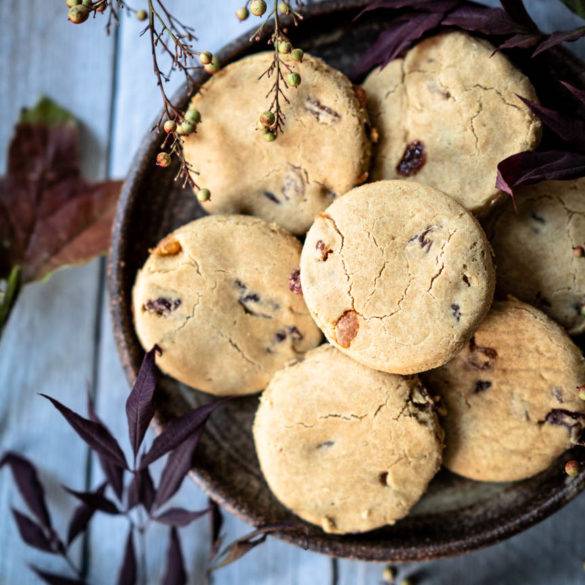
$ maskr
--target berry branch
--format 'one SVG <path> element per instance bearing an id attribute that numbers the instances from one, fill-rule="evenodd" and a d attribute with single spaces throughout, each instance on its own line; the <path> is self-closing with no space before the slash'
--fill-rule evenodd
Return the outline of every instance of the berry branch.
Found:
<path id="1" fill-rule="evenodd" d="M 301 82 L 301 76 L 283 57 L 288 54 L 295 62 L 303 62 L 303 50 L 293 47 L 280 20 L 281 16 L 290 16 L 295 27 L 302 18 L 298 11 L 292 8 L 290 2 L 274 0 L 272 9 L 252 36 L 251 41 L 260 41 L 263 31 L 268 22 L 272 19 L 274 23 L 273 31 L 268 40 L 268 44 L 273 46 L 273 60 L 269 66 L 259 78 L 273 79 L 273 84 L 265 97 L 270 100 L 268 109 L 260 115 L 259 120 L 264 139 L 269 142 L 273 142 L 284 131 L 286 116 L 283 110 L 283 104 L 290 104 L 286 91 L 290 88 L 297 88 Z M 236 11 L 236 17 L 242 21 L 247 19 L 250 13 L 258 17 L 264 16 L 268 9 L 265 0 L 249 0 L 245 5 Z M 298 10 L 302 5 L 302 0 L 295 0 L 295 6 Z"/>

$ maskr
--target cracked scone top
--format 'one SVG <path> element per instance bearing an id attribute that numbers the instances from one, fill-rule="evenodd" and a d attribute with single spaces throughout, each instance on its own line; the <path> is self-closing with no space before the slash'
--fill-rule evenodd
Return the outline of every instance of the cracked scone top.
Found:
<path id="1" fill-rule="evenodd" d="M 264 52 L 243 58 L 216 73 L 191 101 L 202 114 L 202 122 L 195 133 L 184 140 L 185 156 L 199 173 L 196 178 L 197 183 L 211 190 L 211 199 L 204 207 L 211 213 L 239 213 L 255 215 L 277 223 L 296 234 L 304 234 L 318 212 L 325 208 L 337 195 L 341 195 L 366 178 L 370 157 L 370 144 L 365 129 L 367 118 L 365 107 L 360 104 L 349 80 L 343 74 L 310 55 L 305 55 L 302 63 L 294 64 L 303 79 L 301 85 L 286 92 L 291 103 L 282 105 L 286 116 L 285 131 L 274 142 L 266 143 L 258 127 L 260 114 L 267 108 L 260 97 L 269 92 L 275 76 L 259 78 L 273 60 L 272 52 Z"/>
<path id="2" fill-rule="evenodd" d="M 585 328 L 585 248 L 585 195 L 585 178 L 572 181 L 550 181 L 519 189 L 516 198 L 517 212 L 510 200 L 494 220 L 491 229 L 491 240 L 496 258 L 497 272 L 497 289 L 504 294 L 511 294 L 523 301 L 533 304 L 562 325 L 572 334 L 581 333 Z"/>
<path id="3" fill-rule="evenodd" d="M 373 179 L 409 178 L 432 186 L 453 197 L 469 210 L 482 214 L 502 195 L 495 186 L 497 164 L 511 154 L 535 148 L 540 138 L 540 124 L 517 95 L 533 100 L 537 97 L 529 80 L 489 43 L 460 32 L 451 32 L 424 40 L 409 51 L 403 59 L 395 59 L 384 68 L 374 70 L 364 82 L 372 124 L 380 133 Z"/>
<path id="4" fill-rule="evenodd" d="M 416 377 L 405 377 L 371 370 L 348 358 L 328 344 L 307 353 L 304 360 L 276 373 L 262 396 L 253 427 L 255 444 L 261 468 L 269 486 L 277 498 L 297 515 L 331 533 L 365 532 L 393 522 L 405 516 L 422 495 L 441 463 L 442 433 L 433 410 L 432 401 Z"/>
<path id="5" fill-rule="evenodd" d="M 301 279 L 305 300 L 315 320 L 331 343 L 362 364 L 383 371 L 405 374 L 421 372 L 444 364 L 461 349 L 488 310 L 492 299 L 494 284 L 494 273 L 489 244 L 478 222 L 453 199 L 427 186 L 406 181 L 381 181 L 356 188 L 335 202 L 317 217 L 306 238 L 301 257 Z"/>
<path id="6" fill-rule="evenodd" d="M 156 344 L 162 349 L 162 355 L 157 357 L 157 363 L 163 371 L 188 385 L 212 394 L 221 395 L 249 394 L 264 389 L 274 371 L 320 342 L 321 334 L 309 315 L 301 295 L 290 290 L 289 279 L 299 266 L 300 242 L 280 227 L 257 218 L 242 216 L 209 216 L 184 225 L 165 238 L 151 253 L 144 266 L 138 273 L 133 291 L 133 308 L 136 331 L 143 347 L 148 350 Z"/>
<path id="7" fill-rule="evenodd" d="M 578 387 L 585 382 L 585 365 L 581 353 L 562 329 L 537 309 L 529 305 L 512 299 L 496 303 L 467 346 L 447 365 L 424 375 L 425 383 L 444 397 L 447 414 L 442 424 L 446 434 L 444 464 L 449 470 L 472 479 L 488 481 L 512 481 L 530 477 L 545 469 L 578 439 L 585 424 L 585 403 L 579 397 Z"/>

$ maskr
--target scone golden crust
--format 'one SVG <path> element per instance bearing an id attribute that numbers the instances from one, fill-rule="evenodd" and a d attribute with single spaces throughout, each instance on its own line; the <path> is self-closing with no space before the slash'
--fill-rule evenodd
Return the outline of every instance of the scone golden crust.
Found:
<path id="1" fill-rule="evenodd" d="M 301 258 L 301 280 L 306 302 L 315 320 L 331 343 L 362 364 L 383 371 L 404 374 L 421 372 L 444 364 L 458 352 L 488 311 L 493 296 L 494 274 L 490 248 L 484 233 L 473 216 L 451 198 L 427 186 L 405 181 L 381 181 L 356 188 L 338 200 L 317 217 L 306 238 Z"/>
<path id="2" fill-rule="evenodd" d="M 517 212 L 510 201 L 495 218 L 491 227 L 491 241 L 496 256 L 497 274 L 497 289 L 504 294 L 511 294 L 523 301 L 534 304 L 567 329 L 570 334 L 578 334 L 585 330 L 585 236 L 585 178 L 572 181 L 551 181 L 519 189 L 516 198 Z"/>
<path id="3" fill-rule="evenodd" d="M 495 187 L 497 164 L 511 154 L 535 148 L 540 138 L 540 123 L 516 94 L 532 100 L 536 99 L 535 91 L 529 80 L 487 42 L 460 32 L 451 32 L 424 40 L 409 51 L 403 59 L 394 60 L 384 68 L 374 70 L 364 82 L 372 125 L 379 131 L 379 138 L 374 179 L 409 178 L 434 187 L 453 197 L 469 210 L 482 214 L 502 195 Z"/>
<path id="4" fill-rule="evenodd" d="M 320 342 L 321 334 L 309 315 L 301 296 L 290 290 L 289 278 L 299 266 L 300 242 L 283 229 L 260 219 L 244 216 L 209 216 L 183 226 L 161 241 L 151 253 L 142 270 L 138 273 L 133 292 L 133 308 L 136 331 L 143 347 L 148 350 L 156 344 L 163 350 L 156 362 L 164 372 L 191 386 L 212 394 L 223 395 L 249 394 L 264 389 L 274 371 Z"/>
<path id="5" fill-rule="evenodd" d="M 369 369 L 348 358 L 328 344 L 307 353 L 303 361 L 277 372 L 262 396 L 253 427 L 256 448 L 262 471 L 274 495 L 298 516 L 330 533 L 365 532 L 393 522 L 405 516 L 422 495 L 441 463 L 442 433 L 433 410 L 432 401 L 416 377 L 406 378 Z"/>
<path id="6" fill-rule="evenodd" d="M 255 215 L 280 224 L 295 234 L 304 234 L 317 213 L 329 205 L 333 199 L 365 180 L 370 158 L 370 143 L 365 128 L 367 120 L 366 110 L 357 99 L 351 83 L 343 74 L 316 58 L 305 54 L 303 62 L 294 65 L 302 77 L 301 85 L 286 92 L 291 103 L 283 105 L 286 116 L 285 132 L 274 142 L 266 142 L 258 125 L 259 116 L 266 107 L 260 97 L 268 93 L 274 81 L 274 77 L 258 79 L 272 62 L 273 54 L 265 52 L 246 57 L 226 67 L 213 76 L 191 101 L 203 117 L 196 134 L 186 137 L 184 144 L 186 158 L 200 174 L 196 178 L 198 184 L 210 189 L 212 196 L 205 208 L 212 213 L 239 213 Z"/>
<path id="7" fill-rule="evenodd" d="M 447 365 L 424 375 L 425 383 L 443 397 L 448 412 L 443 423 L 446 435 L 444 464 L 451 471 L 475 480 L 492 481 L 512 481 L 530 477 L 545 469 L 577 439 L 585 425 L 585 403 L 578 396 L 578 387 L 585 382 L 585 365 L 580 351 L 560 327 L 533 306 L 512 299 L 496 303 L 465 349 Z"/>

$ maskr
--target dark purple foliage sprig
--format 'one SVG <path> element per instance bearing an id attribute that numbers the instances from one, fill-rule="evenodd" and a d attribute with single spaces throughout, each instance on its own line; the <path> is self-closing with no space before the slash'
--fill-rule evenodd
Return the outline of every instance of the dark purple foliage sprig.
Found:
<path id="1" fill-rule="evenodd" d="M 129 522 L 129 529 L 118 575 L 118 583 L 128 585 L 146 581 L 145 558 L 137 559 L 135 541 L 144 537 L 144 532 L 151 521 L 170 527 L 166 569 L 163 581 L 164 585 L 181 585 L 188 581 L 177 528 L 183 527 L 207 515 L 217 519 L 218 510 L 215 505 L 201 510 L 189 510 L 178 507 L 164 507 L 179 489 L 192 466 L 193 458 L 208 418 L 226 399 L 213 401 L 169 422 L 148 448 L 142 448 L 146 432 L 155 414 L 156 375 L 155 354 L 161 350 L 156 347 L 146 354 L 126 405 L 130 444 L 133 455 L 133 464 L 129 465 L 118 441 L 96 414 L 92 401 L 88 399 L 88 418 L 79 415 L 52 397 L 44 395 L 61 414 L 78 435 L 98 456 L 106 480 L 94 490 L 82 491 L 63 486 L 66 491 L 79 502 L 69 521 L 66 539 L 62 539 L 54 529 L 46 501 L 44 489 L 34 465 L 24 457 L 13 452 L 6 453 L 0 461 L 0 467 L 6 466 L 11 469 L 18 490 L 31 516 L 13 508 L 13 514 L 20 536 L 27 545 L 51 554 L 60 555 L 69 567 L 71 575 L 61 575 L 47 572 L 37 566 L 30 566 L 42 582 L 58 585 L 84 584 L 85 580 L 81 571 L 71 559 L 70 548 L 79 536 L 84 534 L 96 513 L 126 516 Z M 149 471 L 149 465 L 168 454 L 159 482 L 156 486 Z"/>
<path id="2" fill-rule="evenodd" d="M 569 114 L 556 111 L 524 98 L 520 98 L 542 122 L 553 136 L 549 142 L 553 145 L 550 149 L 520 152 L 505 159 L 498 164 L 496 186 L 513 197 L 515 188 L 548 180 L 570 180 L 585 176 L 585 91 L 577 88 L 566 82 L 561 82 L 564 87 L 580 105 Z"/>
<path id="3" fill-rule="evenodd" d="M 374 0 L 360 14 L 376 11 L 393 16 L 389 26 L 382 32 L 374 43 L 364 54 L 356 66 L 354 76 L 360 77 L 376 66 L 383 66 L 402 54 L 426 34 L 445 29 L 460 29 L 488 37 L 500 49 L 530 49 L 533 57 L 553 47 L 566 42 L 571 42 L 585 36 L 585 27 L 580 27 L 574 30 L 555 32 L 548 34 L 541 32 L 526 10 L 522 0 L 501 0 L 502 8 L 492 8 L 479 5 L 463 0 Z"/>

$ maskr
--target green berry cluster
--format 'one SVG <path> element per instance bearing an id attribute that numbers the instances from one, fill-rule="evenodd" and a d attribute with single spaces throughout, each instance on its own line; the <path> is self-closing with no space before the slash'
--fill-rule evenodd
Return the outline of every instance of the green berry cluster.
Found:
<path id="1" fill-rule="evenodd" d="M 220 68 L 220 62 L 217 56 L 208 51 L 204 51 L 199 54 L 199 60 L 201 64 L 206 72 L 212 75 L 217 72 Z"/>
<path id="2" fill-rule="evenodd" d="M 239 21 L 245 21 L 251 14 L 257 17 L 261 17 L 267 12 L 267 5 L 265 0 L 252 0 L 237 10 L 235 14 Z M 277 8 L 278 13 L 282 15 L 289 15 L 292 11 L 290 3 L 287 1 L 279 1 Z"/>
<path id="3" fill-rule="evenodd" d="M 92 12 L 97 13 L 103 13 L 112 1 L 113 0 L 65 0 L 65 3 L 68 8 L 68 20 L 74 24 L 80 24 L 86 21 Z M 140 21 L 145 21 L 148 17 L 147 10 L 142 9 L 133 11 L 136 18 Z"/>

